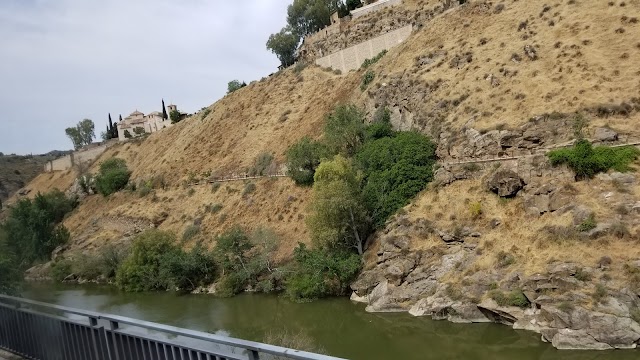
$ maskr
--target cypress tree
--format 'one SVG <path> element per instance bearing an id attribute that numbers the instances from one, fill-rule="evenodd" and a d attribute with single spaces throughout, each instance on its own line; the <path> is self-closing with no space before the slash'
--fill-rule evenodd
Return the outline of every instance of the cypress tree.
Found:
<path id="1" fill-rule="evenodd" d="M 109 124 L 107 128 L 107 133 L 109 134 L 109 138 L 111 139 L 115 137 L 113 136 L 114 132 L 114 129 L 112 119 L 110 113 L 108 115 Z"/>
<path id="2" fill-rule="evenodd" d="M 162 106 L 163 116 L 163 120 L 167 120 L 168 118 L 165 105 L 163 98 L 162 100 Z"/>

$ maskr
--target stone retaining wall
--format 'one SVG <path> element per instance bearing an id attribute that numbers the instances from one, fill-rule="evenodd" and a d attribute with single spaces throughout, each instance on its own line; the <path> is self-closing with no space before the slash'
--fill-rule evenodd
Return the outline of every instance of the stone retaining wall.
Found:
<path id="1" fill-rule="evenodd" d="M 339 70 L 343 72 L 358 69 L 366 59 L 371 59 L 384 50 L 388 50 L 398 45 L 406 40 L 411 35 L 413 28 L 412 24 L 387 33 L 356 45 L 334 53 L 316 60 L 316 64 L 322 67 L 329 67 L 335 70 Z"/>

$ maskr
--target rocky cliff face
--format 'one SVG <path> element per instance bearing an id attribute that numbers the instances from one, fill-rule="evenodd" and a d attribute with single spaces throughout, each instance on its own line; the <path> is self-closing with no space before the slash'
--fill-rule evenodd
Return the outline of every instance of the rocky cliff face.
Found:
<path id="1" fill-rule="evenodd" d="M 559 349 L 592 349 L 635 348 L 640 340 L 640 255 L 632 249 L 637 243 L 640 222 L 639 199 L 631 193 L 638 187 L 635 175 L 615 173 L 600 176 L 589 184 L 573 184 L 570 172 L 548 170 L 538 179 L 534 177 L 526 183 L 513 170 L 493 169 L 483 173 L 479 169 L 473 174 L 478 180 L 461 180 L 439 190 L 440 195 L 422 195 L 418 201 L 404 209 L 370 240 L 366 256 L 366 269 L 353 284 L 353 300 L 365 302 L 370 312 L 407 311 L 413 315 L 457 322 L 497 322 L 519 329 L 535 331 Z M 581 229 L 581 224 L 596 212 L 599 222 L 592 227 Z M 609 186 L 625 186 L 627 190 L 608 192 Z M 593 199 L 600 199 L 605 204 L 594 205 Z M 459 193 L 461 187 L 475 190 Z M 450 202 L 455 198 L 466 207 Z M 602 207 L 618 209 L 609 213 Z"/>

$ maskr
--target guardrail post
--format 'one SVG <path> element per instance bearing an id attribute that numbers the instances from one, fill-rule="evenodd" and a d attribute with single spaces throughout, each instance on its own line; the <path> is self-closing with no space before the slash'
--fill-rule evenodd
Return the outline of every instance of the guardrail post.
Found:
<path id="1" fill-rule="evenodd" d="M 249 360 L 259 360 L 259 354 L 257 350 L 248 350 Z"/>

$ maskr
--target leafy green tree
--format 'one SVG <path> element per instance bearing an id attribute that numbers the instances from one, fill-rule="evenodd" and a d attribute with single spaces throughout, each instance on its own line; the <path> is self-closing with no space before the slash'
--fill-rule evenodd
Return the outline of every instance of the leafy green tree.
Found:
<path id="1" fill-rule="evenodd" d="M 235 226 L 217 237 L 214 251 L 215 257 L 222 270 L 222 276 L 221 285 L 219 290 L 222 295 L 230 296 L 241 292 L 246 286 L 252 276 L 252 272 L 249 266 L 249 260 L 248 253 L 253 247 L 249 238 L 242 228 L 238 226 Z"/>
<path id="2" fill-rule="evenodd" d="M 103 141 L 107 141 L 107 140 L 111 139 L 111 136 L 109 131 L 107 130 L 108 131 L 101 132 L 100 136 Z"/>
<path id="3" fill-rule="evenodd" d="M 139 136 L 146 133 L 145 129 L 142 127 L 135 127 L 134 129 L 134 133 L 138 136 Z"/>
<path id="4" fill-rule="evenodd" d="M 182 119 L 182 117 L 179 111 L 175 109 L 172 109 L 169 115 L 171 122 L 173 124 L 180 122 Z"/>
<path id="5" fill-rule="evenodd" d="M 175 236 L 171 233 L 153 229 L 144 232 L 136 237 L 133 242 L 132 251 L 128 258 L 121 265 L 116 274 L 116 283 L 122 290 L 133 292 L 163 290 L 167 290 L 170 285 L 166 270 L 163 268 L 163 264 L 169 256 L 173 256 L 180 250 L 175 243 Z"/>
<path id="6" fill-rule="evenodd" d="M 365 143 L 355 157 L 356 164 L 364 172 L 364 185 L 362 191 L 363 199 L 375 227 L 381 228 L 389 216 L 405 205 L 433 179 L 433 167 L 436 161 L 435 146 L 428 138 L 416 132 L 400 132 L 391 137 L 384 137 Z"/>
<path id="7" fill-rule="evenodd" d="M 13 252 L 8 246 L 6 232 L 0 227 L 0 293 L 5 294 L 14 294 L 17 290 L 21 281 L 21 276 L 18 262 Z"/>
<path id="8" fill-rule="evenodd" d="M 350 285 L 360 271 L 362 262 L 360 257 L 354 253 L 343 249 L 331 249 L 319 248 L 310 250 L 302 243 L 294 251 L 294 257 L 293 268 L 286 280 L 286 290 L 289 297 L 294 300 L 306 300 L 347 294 Z"/>
<path id="9" fill-rule="evenodd" d="M 95 183 L 97 191 L 106 197 L 124 188 L 127 184 L 131 174 L 127 167 L 126 163 L 123 159 L 115 158 L 111 158 L 100 164 L 100 169 L 95 178 Z"/>
<path id="10" fill-rule="evenodd" d="M 65 129 L 65 134 L 69 137 L 73 144 L 74 149 L 77 150 L 81 148 L 82 146 L 82 139 L 81 137 L 78 129 L 74 127 L 73 127 Z"/>
<path id="11" fill-rule="evenodd" d="M 233 80 L 228 83 L 228 89 L 227 93 L 229 94 L 241 88 L 246 86 L 246 84 L 245 82 L 241 82 L 238 80 Z"/>
<path id="12" fill-rule="evenodd" d="M 286 68 L 294 64 L 296 59 L 295 56 L 299 41 L 299 37 L 295 35 L 289 27 L 285 27 L 279 32 L 275 34 L 271 34 L 266 44 L 267 49 L 273 52 L 277 56 L 281 63 L 281 66 Z"/>
<path id="13" fill-rule="evenodd" d="M 6 243 L 10 250 L 20 262 L 21 268 L 29 266 L 36 260 L 48 260 L 51 253 L 55 248 L 67 242 L 70 236 L 68 230 L 60 224 L 64 218 L 76 205 L 75 200 L 67 198 L 65 194 L 57 190 L 44 194 L 38 193 L 34 199 L 21 199 L 11 208 L 7 219 L 2 227 L 6 235 Z"/>
<path id="14" fill-rule="evenodd" d="M 357 8 L 362 7 L 363 4 L 362 4 L 361 0 L 346 0 L 346 6 L 349 11 L 351 11 Z"/>
<path id="15" fill-rule="evenodd" d="M 317 141 L 313 141 L 308 137 L 304 137 L 297 143 L 293 145 L 288 149 L 286 154 L 287 160 L 287 167 L 289 176 L 299 185 L 312 185 L 315 172 L 322 159 L 328 157 L 328 150 L 325 145 Z"/>
<path id="16" fill-rule="evenodd" d="M 129 133 L 128 129 L 125 129 L 124 132 L 124 137 L 128 139 L 131 138 L 132 138 L 132 136 L 130 132 Z"/>
<path id="17" fill-rule="evenodd" d="M 177 288 L 184 292 L 190 292 L 201 286 L 209 285 L 215 280 L 216 270 L 216 266 L 213 255 L 199 244 L 189 251 L 184 251 L 180 249 L 165 254 L 162 261 L 160 273 L 168 279 L 169 289 Z"/>
<path id="18" fill-rule="evenodd" d="M 359 255 L 363 255 L 363 247 L 368 231 L 368 219 L 366 211 L 362 204 L 360 189 L 361 177 L 352 166 L 350 161 L 340 155 L 336 155 L 332 161 L 325 161 L 320 164 L 315 173 L 311 206 L 312 212 L 308 219 L 307 223 L 311 232 L 311 237 L 315 244 L 321 247 L 332 248 L 355 248 Z"/>
<path id="19" fill-rule="evenodd" d="M 78 123 L 75 127 L 65 129 L 65 132 L 72 142 L 75 150 L 77 150 L 83 146 L 88 145 L 92 143 L 95 136 L 95 127 L 93 122 L 89 119 L 84 119 Z"/>
<path id="20" fill-rule="evenodd" d="M 334 109 L 334 111 L 328 115 L 325 127 L 325 139 L 331 151 L 350 157 L 353 156 L 366 138 L 366 127 L 364 123 L 364 113 L 357 107 L 353 105 L 340 105 Z"/>
<path id="21" fill-rule="evenodd" d="M 339 10 L 343 4 L 341 0 L 294 0 L 292 4 L 287 7 L 287 22 L 294 34 L 301 38 L 305 35 L 313 33 L 331 24 L 330 16 L 334 12 Z"/>

